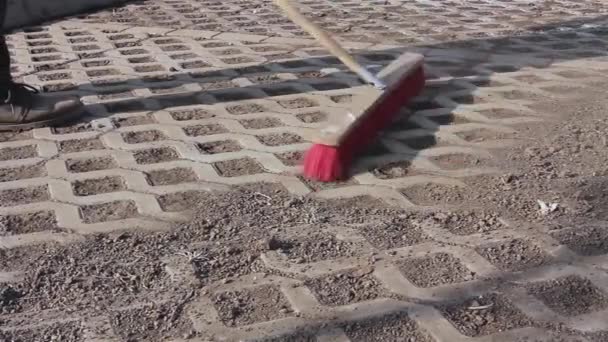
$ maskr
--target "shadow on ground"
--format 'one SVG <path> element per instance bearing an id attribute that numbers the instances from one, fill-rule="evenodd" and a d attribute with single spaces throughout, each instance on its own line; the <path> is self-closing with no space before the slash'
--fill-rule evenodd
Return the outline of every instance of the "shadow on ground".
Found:
<path id="1" fill-rule="evenodd" d="M 546 68 L 554 63 L 593 57 L 605 57 L 606 42 L 598 39 L 608 37 L 608 28 L 603 25 L 607 17 L 603 16 L 536 27 L 511 37 L 493 37 L 428 45 L 410 46 L 392 50 L 355 52 L 366 65 L 384 66 L 401 53 L 413 49 L 423 49 L 427 55 L 428 84 L 424 92 L 419 98 L 405 106 L 404 111 L 396 116 L 393 124 L 386 128 L 386 133 L 409 130 L 417 130 L 419 138 L 406 141 L 390 138 L 405 147 L 393 151 L 380 141 L 374 146 L 369 147 L 354 170 L 354 174 L 370 170 L 380 176 L 388 172 L 407 173 L 408 166 L 419 151 L 436 145 L 435 131 L 442 126 L 450 125 L 456 116 L 450 112 L 456 105 L 476 103 L 475 92 L 479 88 L 493 85 L 492 75 L 496 73 L 514 72 L 526 68 Z M 160 95 L 146 98 L 145 103 L 137 99 L 106 102 L 102 104 L 107 114 L 162 110 L 174 107 L 211 104 L 266 98 L 275 96 L 301 94 L 306 92 L 345 89 L 361 83 L 359 79 L 346 71 L 336 58 L 324 56 L 314 58 L 267 63 L 258 66 L 201 72 L 174 71 L 163 76 L 152 76 L 119 81 L 101 80 L 92 84 L 84 84 L 67 92 L 82 95 L 99 95 L 109 98 L 112 94 L 134 90 L 139 88 L 168 89 L 200 80 L 201 86 L 210 88 L 204 93 L 181 93 L 177 95 Z M 440 109 L 442 115 L 430 117 L 432 123 L 422 128 L 408 119 L 412 112 L 419 114 Z M 246 87 L 232 88 L 227 81 L 238 77 L 256 77 L 261 83 Z M 433 101 L 437 95 L 456 91 L 460 92 L 452 107 Z M 295 80 L 272 80 L 276 70 L 298 74 L 302 77 Z M 45 66 L 38 66 L 38 70 L 63 70 L 65 65 L 76 61 L 69 61 L 65 63 Z M 472 87 L 466 89 L 455 85 L 459 81 L 467 81 Z M 65 91 L 62 87 L 45 87 L 46 92 Z M 504 57 L 503 61 L 486 59 L 490 54 Z M 87 56 L 85 52 L 79 62 L 86 63 Z M 105 56 L 103 52 L 93 54 L 98 58 Z M 37 28 L 29 28 L 25 32 L 36 32 Z M 329 67 L 334 72 L 324 73 Z M 186 68 L 189 63 L 182 63 Z"/>

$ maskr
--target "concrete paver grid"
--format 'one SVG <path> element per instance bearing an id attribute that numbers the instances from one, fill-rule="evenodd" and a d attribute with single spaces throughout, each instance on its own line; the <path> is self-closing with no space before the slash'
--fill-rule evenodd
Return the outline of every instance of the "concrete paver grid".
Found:
<path id="1" fill-rule="evenodd" d="M 313 192 L 320 197 L 376 196 L 393 203 L 414 208 L 443 206 L 411 189 L 433 182 L 439 186 L 464 186 L 463 178 L 495 172 L 490 163 L 493 149 L 517 142 L 513 135 L 520 125 L 545 119 L 530 107 L 537 97 L 565 96 L 571 87 L 586 87 L 605 75 L 604 53 L 607 33 L 591 26 L 569 32 L 557 31 L 545 35 L 472 40 L 450 44 L 434 44 L 411 48 L 425 53 L 430 77 L 428 89 L 411 107 L 413 118 L 384 134 L 377 149 L 361 161 L 357 175 L 349 183 L 327 186 L 305 182 L 294 175 L 296 158 L 309 146 L 308 138 L 332 111 L 346 107 L 350 97 L 355 96 L 361 83 L 315 45 L 292 29 L 273 30 L 278 36 L 241 28 L 249 34 L 216 31 L 226 27 L 203 27 L 194 20 L 168 24 L 146 13 L 153 27 L 91 23 L 96 18 L 115 18 L 120 9 L 113 14 L 100 14 L 32 29 L 10 36 L 16 72 L 25 75 L 21 78 L 50 92 L 79 93 L 88 105 L 89 123 L 55 129 L 45 128 L 3 137 L 0 147 L 2 215 L 25 217 L 34 213 L 54 214 L 59 227 L 75 233 L 28 232 L 0 237 L 0 246 L 13 247 L 52 240 L 71 241 L 79 235 L 130 228 L 160 229 L 188 217 L 184 211 L 190 193 L 252 182 L 279 182 L 295 195 Z M 383 298 L 329 309 L 320 303 L 306 286 L 287 278 L 256 281 L 258 287 L 273 280 L 296 311 L 315 317 L 314 324 L 336 315 L 354 319 L 395 311 L 408 310 L 423 330 L 439 340 L 465 339 L 435 308 Z M 265 336 L 308 326 L 312 322 L 296 317 L 274 322 L 259 322 L 249 331 L 224 327 L 205 296 L 196 305 L 201 311 L 193 323 L 201 329 L 210 329 L 227 338 Z M 449 283 L 423 291 L 396 270 L 390 259 L 372 275 L 389 291 L 428 300 L 433 298 L 454 299 L 462 295 Z M 583 330 L 605 330 L 604 311 L 574 318 L 563 317 L 521 293 L 509 293 L 514 305 L 532 317 L 549 315 L 571 327 Z M 350 48 L 369 51 L 364 56 L 366 64 L 384 65 L 402 51 L 398 38 L 378 45 L 379 36 L 368 35 L 374 28 L 352 25 L 368 38 L 346 43 Z M 242 11 L 242 5 L 224 5 L 207 2 L 147 2 L 161 12 L 173 7 L 173 13 L 193 13 L 191 6 L 209 10 L 215 21 L 229 16 L 224 11 Z M 479 275 L 493 276 L 501 271 L 468 249 L 448 248 L 446 252 Z M 538 281 L 575 274 L 608 291 L 606 280 L 581 263 L 558 271 L 549 268 Z M 361 267 L 356 259 L 308 264 L 318 278 L 340 269 Z M 568 258 L 571 252 L 546 237 L 534 237 L 542 249 L 556 258 Z M 366 250 L 397 255 L 419 255 L 429 248 L 440 251 L 438 246 L 423 244 L 389 251 L 368 246 Z M 593 7 L 555 1 L 556 15 L 577 16 Z M 369 1 L 350 6 L 344 1 L 340 10 L 374 13 L 391 9 Z M 476 339 L 511 340 L 521 335 L 542 335 L 542 331 L 523 328 Z M 454 241 L 459 238 L 432 227 L 423 228 L 436 240 Z M 340 330 L 323 331 L 319 339 L 337 341 L 346 338 Z M 415 3 L 416 10 L 437 17 L 433 2 Z M 464 35 L 492 29 L 463 21 Z M 252 280 L 247 277 L 219 290 L 250 288 Z M 264 263 L 271 268 L 295 267 L 268 255 Z M 519 24 L 491 17 L 498 30 Z M 517 237 L 518 231 L 502 232 L 496 243 Z M 434 34 L 415 31 L 407 34 L 432 41 Z M 327 3 L 307 4 L 311 10 L 326 10 Z M 490 290 L 481 283 L 474 286 L 476 294 Z M 335 227 L 342 237 L 353 234 L 342 227 Z M 431 146 L 420 146 L 420 142 L 432 139 Z M 494 1 L 474 6 L 498 6 Z M 467 237 L 467 245 L 482 244 Z M 503 5 L 521 7 L 519 2 Z"/>
<path id="2" fill-rule="evenodd" d="M 576 1 L 528 1 L 516 0 L 502 1 L 498 0 L 460 1 L 407 1 L 399 0 L 327 1 L 311 0 L 297 3 L 325 28 L 347 40 L 399 44 L 409 44 L 419 42 L 432 42 L 461 39 L 471 39 L 510 35 L 525 29 L 557 20 L 577 19 L 599 14 L 606 10 L 600 1 L 589 1 L 582 4 Z M 280 14 L 273 6 L 271 0 L 257 1 L 233 1 L 226 3 L 219 1 L 201 1 L 184 0 L 180 1 L 148 1 L 119 9 L 95 14 L 83 19 L 90 23 L 104 23 L 109 22 L 141 26 L 153 26 L 255 34 L 286 37 L 305 37 L 305 33 Z"/>
<path id="3" fill-rule="evenodd" d="M 582 86 L 596 77 L 572 67 L 536 68 L 550 65 L 557 58 L 552 56 L 555 46 L 563 46 L 569 38 L 554 36 L 542 42 L 529 42 L 526 37 L 479 42 L 483 50 L 474 52 L 435 46 L 419 48 L 427 57 L 427 67 L 430 77 L 428 89 L 410 108 L 416 112 L 410 121 L 392 129 L 384 135 L 380 148 L 382 152 L 361 160 L 360 170 L 351 182 L 327 188 L 319 184 L 308 184 L 293 175 L 298 156 L 309 146 L 308 139 L 332 111 L 348 106 L 348 100 L 358 92 L 359 81 L 341 69 L 334 58 L 318 55 L 322 52 L 309 40 L 226 34 L 211 35 L 194 31 L 159 29 L 152 37 L 141 28 L 70 28 L 69 24 L 57 24 L 36 32 L 26 32 L 10 37 L 17 69 L 27 74 L 22 79 L 52 92 L 58 91 L 80 94 L 89 108 L 91 123 L 74 127 L 38 129 L 3 144 L 5 171 L 11 174 L 2 185 L 4 191 L 20 193 L 21 189 L 45 188 L 50 194 L 7 205 L 1 209 L 7 213 L 41 207 L 40 201 L 58 202 L 70 218 L 59 220 L 68 228 L 89 232 L 108 229 L 107 225 L 78 219 L 78 206 L 107 203 L 128 198 L 131 210 L 125 212 L 135 225 L 146 216 L 157 222 L 178 220 L 181 215 L 163 210 L 156 198 L 176 197 L 195 186 L 201 190 L 262 180 L 281 183 L 299 195 L 314 190 L 322 197 L 371 193 L 408 206 L 436 205 L 425 200 L 407 198 L 399 191 L 430 182 L 440 185 L 463 186 L 459 178 L 490 173 L 495 170 L 483 162 L 491 157 L 491 149 L 512 143 L 513 126 L 540 120 L 536 112 L 527 107 L 535 96 L 559 96 L 570 87 Z M 366 48 L 368 64 L 383 65 L 400 53 L 399 47 L 351 42 L 350 47 Z M 114 176 L 121 185 L 111 191 L 101 188 L 83 195 L 74 192 L 75 182 L 102 180 Z M 150 180 L 150 173 L 179 170 L 190 175 L 176 184 L 158 184 Z M 580 38 L 584 51 L 600 53 L 602 37 L 589 32 Z M 99 164 L 74 171 L 67 168 L 75 162 Z M 516 56 L 499 51 L 531 49 Z M 399 173 L 407 163 L 416 173 Z M 431 141 L 434 146 L 421 150 L 420 142 Z M 536 78 L 533 86 L 529 84 L 530 77 Z M 495 70 L 512 71 L 505 75 Z M 22 168 L 33 172 L 18 173 Z"/>

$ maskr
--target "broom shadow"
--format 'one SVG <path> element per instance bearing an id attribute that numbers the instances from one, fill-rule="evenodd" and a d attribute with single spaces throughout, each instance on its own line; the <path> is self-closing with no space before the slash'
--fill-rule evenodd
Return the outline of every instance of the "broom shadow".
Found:
<path id="1" fill-rule="evenodd" d="M 435 45 L 420 46 L 422 48 L 451 50 L 477 49 L 483 46 L 482 53 L 500 46 L 496 54 L 519 57 L 535 51 L 534 47 L 535 43 L 547 41 L 552 38 L 561 40 L 550 46 L 543 46 L 544 52 L 536 54 L 553 60 L 549 63 L 540 61 L 515 65 L 508 63 L 456 63 L 444 58 L 434 59 L 427 56 L 427 71 L 429 63 L 434 72 L 433 65 L 439 66 L 441 76 L 449 76 L 446 81 L 435 82 L 437 75 L 431 72 L 425 92 L 405 106 L 400 114 L 395 116 L 395 122 L 380 133 L 377 142 L 363 153 L 352 170 L 351 177 L 368 172 L 379 178 L 386 179 L 397 178 L 416 173 L 412 166 L 421 151 L 437 146 L 440 142 L 436 133 L 443 128 L 459 122 L 458 107 L 477 103 L 477 92 L 483 88 L 495 86 L 492 75 L 503 73 L 518 72 L 525 68 L 538 69 L 546 68 L 555 63 L 593 57 L 602 57 L 607 54 L 597 48 L 606 47 L 606 42 L 591 38 L 586 39 L 578 35 L 590 33 L 605 38 L 608 34 L 605 15 L 596 18 L 555 23 L 532 27 L 526 33 L 515 36 L 449 42 Z M 451 93 L 458 95 L 449 98 L 449 103 L 441 102 L 437 99 Z M 509 48 L 511 39 L 518 39 L 516 46 Z M 580 40 L 585 40 L 586 50 L 579 45 Z M 440 64 L 447 64 L 443 69 Z"/>
<path id="2" fill-rule="evenodd" d="M 553 63 L 597 56 L 606 56 L 606 52 L 600 51 L 602 40 L 608 36 L 608 28 L 602 24 L 606 21 L 606 15 L 594 18 L 556 23 L 532 28 L 525 33 L 510 37 L 493 37 L 358 53 L 368 64 L 387 65 L 394 58 L 404 52 L 419 49 L 431 51 L 426 61 L 430 72 L 425 93 L 406 106 L 400 114 L 395 116 L 395 121 L 381 133 L 376 143 L 359 156 L 351 172 L 352 177 L 368 171 L 381 178 L 394 178 L 404 176 L 411 172 L 411 165 L 420 152 L 438 144 L 437 133 L 441 128 L 452 124 L 456 115 L 453 111 L 456 107 L 437 103 L 435 97 L 447 91 L 452 92 L 455 81 L 465 81 L 474 86 L 459 98 L 465 103 L 474 103 L 473 93 L 479 88 L 486 86 L 493 73 L 512 72 L 527 68 L 543 68 Z M 117 113 L 148 112 L 185 106 L 216 104 L 234 101 L 270 98 L 274 96 L 304 94 L 311 89 L 318 91 L 347 89 L 355 85 L 363 84 L 358 78 L 347 72 L 337 59 L 329 56 L 323 56 L 282 62 L 271 62 L 265 66 L 276 66 L 288 73 L 306 73 L 315 77 L 281 81 L 268 84 L 256 84 L 244 87 L 211 90 L 202 94 L 197 92 L 150 96 L 145 99 L 130 99 L 106 102 L 89 106 L 94 107 L 105 106 L 108 116 Z M 100 95 L 104 96 L 144 88 L 170 88 L 197 81 L 225 81 L 240 77 L 270 76 L 277 73 L 263 66 L 226 69 L 197 74 L 196 70 L 171 73 L 169 78 L 149 76 L 129 79 L 123 82 L 103 84 L 81 84 L 76 89 L 62 92 L 83 96 Z M 519 65 L 494 63 L 473 58 L 460 65 L 449 58 L 451 51 L 469 51 L 478 50 L 482 53 L 493 52 L 506 56 L 524 56 L 539 42 L 546 42 L 549 38 L 558 39 L 560 43 L 553 45 L 543 45 L 544 55 L 552 59 L 549 64 L 538 65 L 521 60 Z M 320 72 L 328 67 L 341 70 L 318 77 Z M 580 37 L 578 33 L 592 33 L 597 39 Z M 85 122 L 100 117 L 96 114 L 79 120 Z M 585 51 L 580 51 L 580 43 L 584 40 L 589 49 Z M 73 61 L 53 65 L 60 69 Z M 440 115 L 426 115 L 440 110 Z M 27 32 L 36 32 L 37 28 L 30 28 Z M 45 87 L 46 92 L 56 90 Z M 303 90 L 302 84 L 306 84 L 308 88 Z M 578 50 L 570 51 L 572 46 Z"/>

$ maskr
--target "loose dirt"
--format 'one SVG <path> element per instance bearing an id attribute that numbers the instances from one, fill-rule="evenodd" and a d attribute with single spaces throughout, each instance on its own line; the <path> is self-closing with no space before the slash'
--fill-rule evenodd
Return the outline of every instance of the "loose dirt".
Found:
<path id="1" fill-rule="evenodd" d="M 243 120 L 239 122 L 244 126 L 242 127 L 244 127 L 248 129 L 261 129 L 274 127 L 278 127 L 283 125 L 281 121 L 275 118 L 259 118 L 257 119 Z"/>
<path id="2" fill-rule="evenodd" d="M 485 257 L 489 261 L 499 268 L 509 271 L 521 271 L 530 268 L 540 266 L 549 261 L 549 257 L 538 247 L 531 242 L 518 239 L 508 242 L 486 247 L 479 248 L 478 253 Z"/>
<path id="3" fill-rule="evenodd" d="M 69 172 L 77 173 L 94 171 L 108 169 L 117 167 L 116 161 L 111 157 L 98 157 L 100 158 L 82 159 L 68 159 L 66 162 L 66 167 Z"/>
<path id="4" fill-rule="evenodd" d="M 228 133 L 228 130 L 224 127 L 220 125 L 216 124 L 209 125 L 203 125 L 191 126 L 183 128 L 184 132 L 189 136 L 201 136 L 217 134 L 224 133 Z"/>
<path id="5" fill-rule="evenodd" d="M 150 171 L 147 175 L 148 181 L 150 185 L 156 186 L 169 185 L 190 182 L 194 182 L 198 179 L 196 175 L 192 169 L 186 168 L 174 168 L 176 169 L 160 170 Z"/>
<path id="6" fill-rule="evenodd" d="M 0 340 L 15 342 L 40 341 L 48 340 L 52 341 L 78 342 L 85 341 L 82 333 L 82 329 L 78 322 L 70 322 L 68 323 L 60 323 L 30 329 L 26 328 L 11 332 L 4 332 L 0 331 Z"/>
<path id="7" fill-rule="evenodd" d="M 482 336 L 502 331 L 529 326 L 533 323 L 519 311 L 506 299 L 498 295 L 492 293 L 490 294 L 473 298 L 461 303 L 452 305 L 447 307 L 442 310 L 446 318 L 452 322 L 460 332 L 467 336 L 473 337 Z"/>
<path id="8" fill-rule="evenodd" d="M 120 118 L 113 120 L 114 125 L 118 128 L 125 127 L 141 125 L 151 124 L 155 123 L 155 121 L 152 117 L 148 116 L 132 116 L 130 117 L 126 117 Z"/>
<path id="9" fill-rule="evenodd" d="M 559 229 L 551 232 L 551 236 L 577 253 L 584 256 L 591 256 L 608 254 L 608 230 L 603 224 L 596 225 L 584 224 L 568 229 Z"/>
<path id="10" fill-rule="evenodd" d="M 331 275 L 327 277 L 310 280 L 305 283 L 312 291 L 321 304 L 333 306 L 345 305 L 378 298 L 386 295 L 387 293 L 377 279 L 372 276 L 373 268 L 369 267 L 364 269 Z"/>
<path id="11" fill-rule="evenodd" d="M 36 165 L 26 166 L 15 168 L 6 168 L 0 169 L 0 182 L 4 182 L 13 181 L 21 179 L 25 179 L 41 177 L 46 176 L 46 170 L 42 165 L 38 164 Z"/>
<path id="12" fill-rule="evenodd" d="M 20 159 L 32 158 L 37 156 L 36 146 L 27 145 L 29 146 L 12 147 L 0 149 L 0 161 Z"/>
<path id="13" fill-rule="evenodd" d="M 291 133 L 278 133 L 274 134 L 260 135 L 256 137 L 261 143 L 267 146 L 277 146 L 295 144 L 300 143 L 304 141 L 301 137 L 295 134 Z"/>
<path id="14" fill-rule="evenodd" d="M 405 247 L 410 246 L 424 242 L 428 240 L 426 234 L 417 226 L 419 222 L 417 217 L 402 214 L 402 217 L 392 218 L 387 218 L 375 224 L 367 224 L 359 228 L 362 235 L 375 247 L 379 249 L 387 249 L 399 247 Z M 380 235 L 378 232 L 382 232 Z"/>
<path id="15" fill-rule="evenodd" d="M 411 165 L 411 161 L 401 161 L 399 162 L 389 163 L 373 169 L 371 171 L 374 176 L 380 179 L 389 179 L 415 175 L 419 173 Z"/>
<path id="16" fill-rule="evenodd" d="M 306 263 L 343 257 L 353 256 L 357 254 L 357 244 L 340 240 L 334 236 L 325 232 L 312 232 L 304 237 L 298 237 L 290 239 L 280 240 L 281 247 L 281 252 L 296 263 Z"/>
<path id="17" fill-rule="evenodd" d="M 506 227 L 504 223 L 496 213 L 485 211 L 456 211 L 452 212 L 438 212 L 433 215 L 432 218 L 436 223 L 450 232 L 457 235 L 467 235 L 488 232 L 500 229 Z M 451 195 L 448 191 L 445 197 L 450 197 Z"/>
<path id="18" fill-rule="evenodd" d="M 589 280 L 580 278 L 575 276 L 571 276 L 556 279 L 552 281 L 529 285 L 529 292 L 538 298 L 555 311 L 566 316 L 575 316 L 601 310 L 608 307 L 608 295 L 593 285 Z"/>
<path id="19" fill-rule="evenodd" d="M 0 191 L 0 207 L 6 206 L 6 207 L 18 205 L 45 201 L 50 199 L 50 197 L 47 186 L 33 186 L 35 187 L 22 188 L 3 190 Z"/>
<path id="20" fill-rule="evenodd" d="M 135 161 L 139 164 L 148 164 L 165 162 L 180 159 L 177 153 L 174 149 L 170 148 L 162 147 L 164 148 L 155 148 L 143 150 L 135 151 L 134 154 Z"/>
<path id="21" fill-rule="evenodd" d="M 466 204 L 475 190 L 454 185 L 425 184 L 423 185 L 417 185 L 401 190 L 401 192 L 415 204 L 423 206 L 434 206 L 438 205 L 449 206 L 460 206 Z"/>
<path id="22" fill-rule="evenodd" d="M 246 103 L 244 104 L 235 105 L 227 107 L 227 111 L 231 114 L 236 115 L 250 114 L 254 113 L 263 112 L 267 110 L 262 106 L 258 104 L 254 103 Z"/>
<path id="23" fill-rule="evenodd" d="M 323 112 L 317 111 L 318 112 L 313 112 L 301 114 L 296 115 L 297 118 L 303 122 L 308 123 L 315 123 L 325 121 L 327 120 L 327 114 Z"/>
<path id="24" fill-rule="evenodd" d="M 231 152 L 235 152 L 241 150 L 242 146 L 236 141 L 230 140 L 225 140 L 221 141 L 216 141 L 205 143 L 201 143 L 197 145 L 202 154 L 213 154 Z"/>
<path id="25" fill-rule="evenodd" d="M 123 133 L 122 136 L 125 142 L 129 144 L 135 144 L 163 140 L 167 139 L 165 135 L 162 132 L 154 130 L 147 131 L 138 131 Z"/>
<path id="26" fill-rule="evenodd" d="M 278 154 L 274 154 L 281 162 L 287 166 L 298 166 L 303 160 L 305 153 L 304 151 L 290 151 L 292 152 L 287 152 Z"/>
<path id="27" fill-rule="evenodd" d="M 167 302 L 167 303 L 148 305 L 140 308 L 115 311 L 110 314 L 110 322 L 112 327 L 116 334 L 126 341 L 161 341 L 170 338 L 192 338 L 196 336 L 196 332 L 193 330 L 191 322 L 183 314 L 183 302 Z"/>
<path id="28" fill-rule="evenodd" d="M 127 189 L 122 178 L 117 176 L 115 177 L 105 177 L 97 179 L 90 179 L 79 181 L 74 182 L 72 186 L 74 194 L 78 196 L 87 196 L 111 192 L 121 191 Z"/>
<path id="29" fill-rule="evenodd" d="M 130 201 L 115 201 L 106 203 L 87 205 L 80 207 L 81 217 L 85 223 L 92 223 L 125 219 L 138 216 L 137 208 L 134 202 Z"/>
<path id="30" fill-rule="evenodd" d="M 173 119 L 179 121 L 196 120 L 200 120 L 214 117 L 215 115 L 201 109 L 194 109 L 190 110 L 172 111 L 171 110 L 170 114 Z"/>
<path id="31" fill-rule="evenodd" d="M 305 98 L 294 98 L 296 99 L 285 100 L 281 100 L 277 102 L 282 106 L 287 109 L 295 109 L 313 107 L 318 106 L 318 104 L 312 100 Z"/>
<path id="32" fill-rule="evenodd" d="M 55 214 L 53 212 L 45 211 L 38 211 L 34 212 L 30 212 L 21 214 L 7 215 L 0 216 L 0 236 L 32 233 L 40 231 L 58 231 L 60 230 L 57 225 Z"/>
<path id="33" fill-rule="evenodd" d="M 467 269 L 457 258 L 445 253 L 439 253 L 427 257 L 403 261 L 400 265 L 400 270 L 415 286 L 424 288 L 448 284 L 458 283 L 475 279 L 475 273 Z"/>
<path id="34" fill-rule="evenodd" d="M 224 177 L 234 177 L 247 175 L 251 175 L 261 173 L 264 171 L 263 167 L 257 162 L 250 158 L 244 158 L 238 159 L 218 162 L 214 163 L 214 166 L 220 175 Z"/>
<path id="35" fill-rule="evenodd" d="M 290 305 L 277 287 L 269 286 L 263 286 L 257 288 L 235 292 L 225 292 L 214 295 L 212 299 L 221 319 L 229 326 L 236 326 L 245 325 L 277 319 L 285 317 L 292 311 Z"/>
<path id="36" fill-rule="evenodd" d="M 344 325 L 345 334 L 354 342 L 374 342 L 397 341 L 430 342 L 434 341 L 423 332 L 419 330 L 418 326 L 409 318 L 407 314 L 395 314 L 377 319 Z"/>
<path id="37" fill-rule="evenodd" d="M 102 142 L 96 138 L 91 139 L 71 140 L 63 141 L 59 142 L 59 150 L 63 153 L 68 153 L 85 151 L 96 150 L 101 150 L 105 148 Z"/>

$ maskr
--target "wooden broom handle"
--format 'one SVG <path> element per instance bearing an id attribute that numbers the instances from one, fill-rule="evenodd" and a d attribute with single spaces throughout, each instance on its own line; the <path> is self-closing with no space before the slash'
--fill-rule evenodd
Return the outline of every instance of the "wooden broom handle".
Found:
<path id="1" fill-rule="evenodd" d="M 368 70 L 359 64 L 340 44 L 317 25 L 312 22 L 307 18 L 294 6 L 292 4 L 290 0 L 275 0 L 276 3 L 292 21 L 310 34 L 319 41 L 319 42 L 352 71 L 358 75 L 367 82 L 379 88 L 385 88 L 385 84 Z"/>

